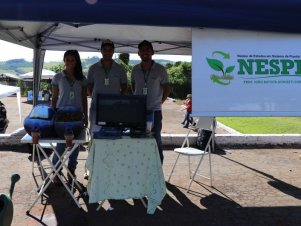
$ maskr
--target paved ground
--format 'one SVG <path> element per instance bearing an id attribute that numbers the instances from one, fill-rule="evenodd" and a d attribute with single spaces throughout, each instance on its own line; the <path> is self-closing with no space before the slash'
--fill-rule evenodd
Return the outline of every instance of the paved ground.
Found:
<path id="1" fill-rule="evenodd" d="M 198 178 L 201 183 L 193 183 L 192 192 L 187 194 L 184 188 L 188 185 L 187 163 L 186 159 L 182 158 L 171 180 L 167 185 L 167 193 L 159 209 L 152 215 L 147 215 L 146 211 L 140 202 L 130 200 L 124 201 L 110 201 L 111 206 L 115 209 L 109 210 L 109 203 L 105 203 L 104 207 L 99 212 L 95 211 L 97 204 L 87 204 L 86 200 L 80 199 L 82 210 L 78 209 L 76 205 L 63 188 L 52 186 L 47 190 L 47 198 L 35 205 L 28 216 L 26 212 L 36 196 L 36 187 L 31 172 L 31 153 L 26 145 L 20 146 L 0 146 L 0 192 L 7 192 L 10 184 L 10 174 L 19 173 L 22 179 L 16 184 L 13 199 L 15 212 L 12 226 L 57 225 L 65 226 L 98 225 L 165 225 L 179 226 L 186 225 L 253 225 L 284 225 L 301 225 L 301 161 L 299 157 L 301 150 L 297 149 L 265 149 L 221 150 L 215 152 L 212 157 L 214 182 L 214 188 L 206 185 L 206 180 Z M 169 115 L 164 110 L 164 121 L 169 119 L 170 123 L 164 123 L 163 132 L 182 133 L 187 131 L 181 127 L 180 123 L 184 113 L 171 102 L 167 102 L 163 109 L 171 109 Z M 81 151 L 79 158 L 79 163 L 77 171 L 78 181 L 86 187 L 87 181 L 83 179 L 85 161 L 88 151 Z M 172 150 L 164 150 L 165 160 L 163 167 L 166 180 L 170 173 L 172 164 L 176 158 Z M 17 113 L 16 100 L 11 97 L 5 99 L 10 117 L 16 118 Z M 24 103 L 26 109 L 30 110 L 32 105 Z M 203 168 L 208 169 L 205 164 Z"/>
<path id="2" fill-rule="evenodd" d="M 214 179 L 212 188 L 206 185 L 206 180 L 199 178 L 200 184 L 193 183 L 193 192 L 186 193 L 185 188 L 188 182 L 186 167 L 188 162 L 183 157 L 170 182 L 167 185 L 167 194 L 161 205 L 161 210 L 157 209 L 154 215 L 147 215 L 146 211 L 140 202 L 126 201 L 111 201 L 111 206 L 115 209 L 110 212 L 108 203 L 99 212 L 95 211 L 97 204 L 87 204 L 85 200 L 80 199 L 82 210 L 78 209 L 64 189 L 52 186 L 47 191 L 48 199 L 43 201 L 48 205 L 44 205 L 39 201 L 31 211 L 28 217 L 26 211 L 37 195 L 34 180 L 31 174 L 31 157 L 26 146 L 13 147 L 0 147 L 0 192 L 8 191 L 9 183 L 9 176 L 13 173 L 21 174 L 21 180 L 16 184 L 13 199 L 15 212 L 12 226 L 56 225 L 71 226 L 92 225 L 174 225 L 240 225 L 280 225 L 301 225 L 301 169 L 300 150 L 289 149 L 283 150 L 278 149 L 270 150 L 263 149 L 243 150 L 227 150 L 227 152 L 220 151 L 213 154 L 213 171 Z M 165 161 L 163 167 L 165 178 L 168 178 L 175 155 L 173 151 L 165 150 Z M 83 179 L 83 171 L 87 152 L 81 152 L 77 173 L 79 182 L 86 186 L 87 181 Z"/>

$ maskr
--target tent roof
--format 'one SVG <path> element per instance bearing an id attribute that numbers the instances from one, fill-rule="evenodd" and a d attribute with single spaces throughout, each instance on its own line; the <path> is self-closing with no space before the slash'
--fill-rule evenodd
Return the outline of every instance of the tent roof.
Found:
<path id="1" fill-rule="evenodd" d="M 3 73 L 0 75 L 3 79 L 4 78 L 8 77 L 16 80 L 21 80 L 21 78 L 17 75 L 12 74 L 8 73 Z"/>
<path id="2" fill-rule="evenodd" d="M 248 30 L 259 30 L 281 32 L 301 32 L 301 27 L 298 23 L 301 19 L 301 2 L 293 0 L 266 1 L 254 0 L 213 0 L 209 1 L 205 0 L 198 1 L 194 0 L 121 0 L 45 0 L 38 2 L 34 0 L 2 0 L 0 10 L 0 38 L 4 40 L 32 48 L 40 47 L 46 50 L 63 50 L 75 48 L 81 51 L 98 51 L 102 39 L 111 38 L 117 44 L 116 52 L 136 53 L 138 43 L 146 38 L 154 43 L 154 49 L 161 54 L 168 54 L 191 55 L 191 28 L 222 28 Z"/>
<path id="3" fill-rule="evenodd" d="M 274 31 L 289 32 L 301 32 L 299 24 L 300 18 L 301 2 L 294 0 L 243 0 L 169 0 L 96 0 L 45 0 L 41 1 L 31 0 L 1 0 L 0 20 L 14 20 L 54 22 L 57 21 L 69 23 L 110 24 L 145 25 L 179 27 L 206 27 Z"/>
<path id="4" fill-rule="evenodd" d="M 119 25 L 97 24 L 84 25 L 60 23 L 36 22 L 12 21 L 0 21 L 0 39 L 31 48 L 35 48 L 37 41 L 41 49 L 50 50 L 59 50 L 76 49 L 80 51 L 99 51 L 102 40 L 109 38 L 110 39 L 115 42 L 115 51 L 119 53 L 136 53 L 138 44 L 142 40 L 147 39 L 153 43 L 155 51 L 160 54 L 189 55 L 191 54 L 191 28 L 149 26 Z"/>
<path id="5" fill-rule="evenodd" d="M 2 98 L 13 95 L 14 94 L 20 92 L 20 87 L 11 86 L 5 85 L 0 84 L 0 98 Z"/>
<path id="6" fill-rule="evenodd" d="M 42 72 L 41 79 L 52 79 L 56 73 L 53 71 L 45 69 L 43 69 Z M 21 79 L 32 79 L 33 77 L 33 72 L 29 72 L 24 74 L 19 75 Z"/>

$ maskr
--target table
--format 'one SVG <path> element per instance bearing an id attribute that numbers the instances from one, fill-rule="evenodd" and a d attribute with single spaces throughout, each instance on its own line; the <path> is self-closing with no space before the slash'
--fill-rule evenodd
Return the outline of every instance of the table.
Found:
<path id="1" fill-rule="evenodd" d="M 89 137 L 86 130 L 83 130 L 81 134 L 77 138 L 72 141 L 74 145 L 70 148 L 71 147 L 67 147 L 62 156 L 60 157 L 56 150 L 56 143 L 65 143 L 65 139 L 55 138 L 40 138 L 38 144 L 32 144 L 32 138 L 28 133 L 21 139 L 21 143 L 28 143 L 33 145 L 32 154 L 32 174 L 35 179 L 34 165 L 37 160 L 37 167 L 41 174 L 42 182 L 39 186 L 37 183 L 38 189 L 38 195 L 35 200 L 32 204 L 27 212 L 27 215 L 32 208 L 43 194 L 46 190 L 55 176 L 59 178 L 67 191 L 71 196 L 79 208 L 81 208 L 79 202 L 75 196 L 73 191 L 75 187 L 74 183 L 80 191 L 84 191 L 81 186 L 74 177 L 69 170 L 66 164 L 67 159 L 78 146 L 87 142 L 89 142 Z M 72 179 L 72 185 L 70 189 L 64 182 L 65 177 L 59 174 L 59 171 L 63 168 L 65 168 L 67 172 Z M 53 165 L 49 155 L 47 155 L 44 149 L 46 147 L 51 147 L 54 155 L 55 154 L 60 158 L 56 165 Z M 42 163 L 41 154 L 46 159 L 49 165 L 50 171 L 46 172 L 45 167 Z"/>
<path id="2" fill-rule="evenodd" d="M 126 136 L 119 139 L 92 139 L 90 151 L 86 163 L 86 167 L 89 172 L 89 179 L 87 187 L 89 198 L 89 203 L 94 203 L 110 199 L 127 199 L 131 198 L 140 199 L 144 197 L 148 198 L 147 213 L 152 215 L 155 211 L 157 206 L 159 206 L 166 193 L 166 186 L 160 159 L 157 144 L 154 138 L 131 138 Z"/>

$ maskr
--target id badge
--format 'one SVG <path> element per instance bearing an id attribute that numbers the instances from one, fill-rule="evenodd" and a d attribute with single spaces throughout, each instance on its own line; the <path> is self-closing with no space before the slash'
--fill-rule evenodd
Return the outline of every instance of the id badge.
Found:
<path id="1" fill-rule="evenodd" d="M 70 91 L 69 95 L 69 99 L 72 100 L 75 98 L 75 95 L 74 91 Z"/>
<path id="2" fill-rule="evenodd" d="M 143 90 L 143 95 L 147 95 L 147 87 L 144 87 Z"/>
<path id="3" fill-rule="evenodd" d="M 105 78 L 104 81 L 104 85 L 107 86 L 109 85 L 109 78 Z"/>

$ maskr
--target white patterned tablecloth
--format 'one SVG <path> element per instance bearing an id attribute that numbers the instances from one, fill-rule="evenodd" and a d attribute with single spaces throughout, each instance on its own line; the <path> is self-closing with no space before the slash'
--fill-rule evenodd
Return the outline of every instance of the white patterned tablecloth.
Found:
<path id="1" fill-rule="evenodd" d="M 152 214 L 155 212 L 156 208 L 160 204 L 166 193 L 166 186 L 157 146 L 155 139 L 151 138 L 136 138 L 124 137 L 121 139 L 93 139 L 92 143 L 86 164 L 86 166 L 89 171 L 88 191 L 89 195 L 89 203 L 97 203 L 95 202 L 111 199 L 126 199 L 133 198 L 138 199 L 146 196 L 148 200 L 147 213 Z"/>

